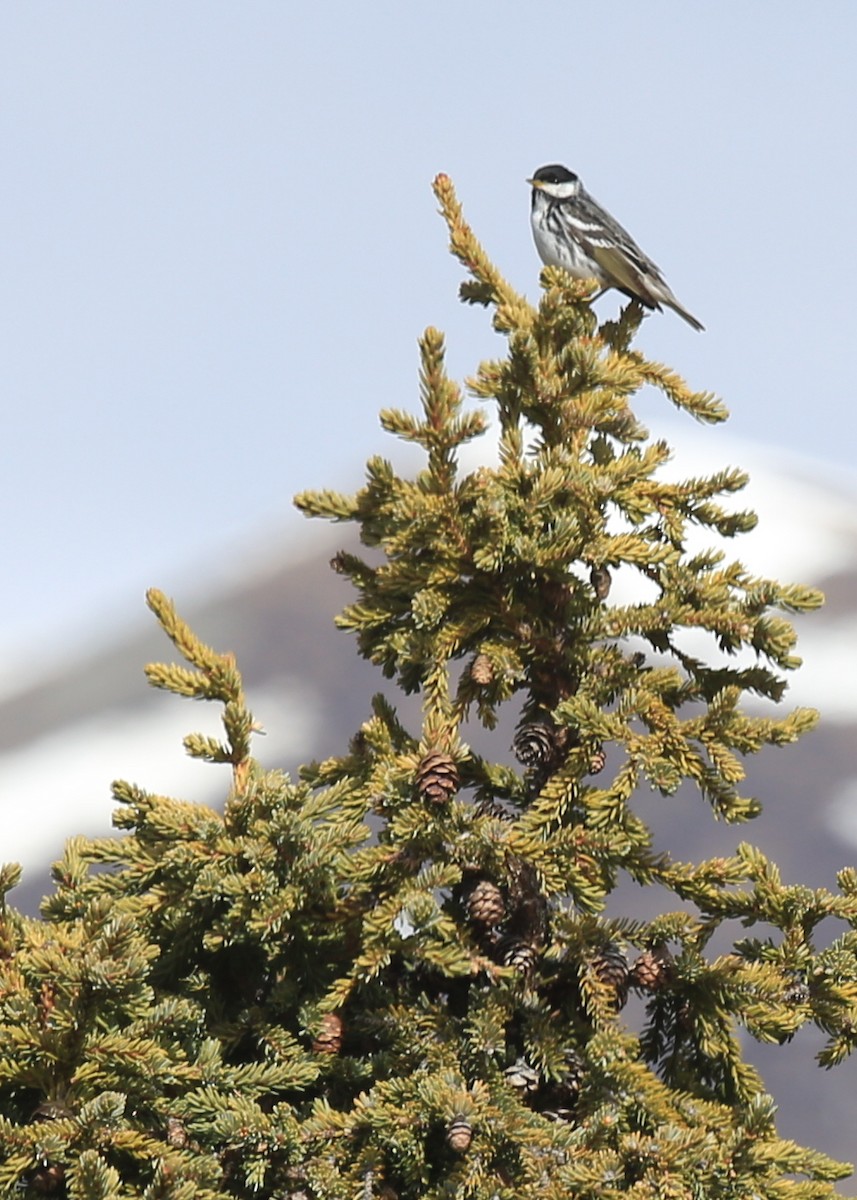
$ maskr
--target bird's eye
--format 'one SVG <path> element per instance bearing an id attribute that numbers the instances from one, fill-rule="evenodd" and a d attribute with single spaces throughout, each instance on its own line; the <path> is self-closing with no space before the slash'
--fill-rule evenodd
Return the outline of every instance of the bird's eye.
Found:
<path id="1" fill-rule="evenodd" d="M 574 183 L 578 177 L 573 173 L 564 168 L 554 168 L 544 173 L 543 177 L 546 182 L 550 184 Z"/>

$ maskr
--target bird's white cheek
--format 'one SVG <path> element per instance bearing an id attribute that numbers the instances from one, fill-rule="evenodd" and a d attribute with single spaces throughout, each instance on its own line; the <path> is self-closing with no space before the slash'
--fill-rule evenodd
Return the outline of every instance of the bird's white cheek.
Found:
<path id="1" fill-rule="evenodd" d="M 555 200 L 563 201 L 571 199 L 577 196 L 580 190 L 580 185 L 578 181 L 567 182 L 552 184 L 549 189 L 545 189 L 550 196 Z"/>

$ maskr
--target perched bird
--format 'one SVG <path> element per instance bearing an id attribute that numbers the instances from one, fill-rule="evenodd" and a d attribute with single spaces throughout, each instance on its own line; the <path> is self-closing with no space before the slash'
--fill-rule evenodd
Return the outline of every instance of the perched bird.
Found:
<path id="1" fill-rule="evenodd" d="M 531 223 L 537 251 L 544 264 L 563 268 L 576 278 L 595 278 L 605 289 L 613 287 L 646 306 L 660 311 L 662 304 L 670 307 L 698 331 L 704 326 L 680 304 L 653 261 L 645 255 L 622 226 L 589 195 L 577 175 L 560 165 L 548 165 L 538 169 L 528 182 L 532 185 Z"/>

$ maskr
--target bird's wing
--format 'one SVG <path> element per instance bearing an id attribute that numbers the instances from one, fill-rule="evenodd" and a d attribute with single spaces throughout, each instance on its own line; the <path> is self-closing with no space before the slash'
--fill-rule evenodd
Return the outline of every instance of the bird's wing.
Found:
<path id="1" fill-rule="evenodd" d="M 645 274 L 633 259 L 628 256 L 620 246 L 603 244 L 592 244 L 591 251 L 592 256 L 607 276 L 614 280 L 616 287 L 640 298 L 655 307 L 659 307 L 658 298 L 649 285 Z"/>

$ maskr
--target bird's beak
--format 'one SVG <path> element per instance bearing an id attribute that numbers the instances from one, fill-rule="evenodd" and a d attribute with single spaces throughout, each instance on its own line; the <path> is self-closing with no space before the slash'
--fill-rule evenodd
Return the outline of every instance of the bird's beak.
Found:
<path id="1" fill-rule="evenodd" d="M 538 180 L 531 178 L 527 178 L 526 182 L 533 187 L 538 188 L 542 188 L 542 182 Z"/>

